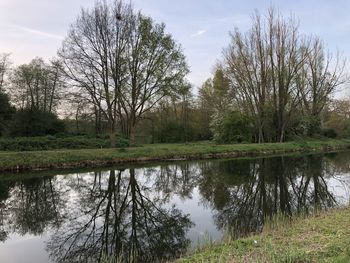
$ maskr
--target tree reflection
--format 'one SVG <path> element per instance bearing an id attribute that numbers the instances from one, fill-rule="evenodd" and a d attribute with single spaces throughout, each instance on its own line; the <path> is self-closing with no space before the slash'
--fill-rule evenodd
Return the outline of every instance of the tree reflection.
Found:
<path id="1" fill-rule="evenodd" d="M 164 199 L 160 197 L 154 188 L 146 183 L 138 181 L 135 169 L 131 169 L 127 171 L 111 171 L 107 174 L 103 173 L 96 173 L 92 176 L 84 176 L 71 181 L 72 186 L 77 194 L 76 201 L 78 205 L 73 208 L 66 224 L 53 235 L 48 245 L 51 256 L 58 262 L 86 262 L 90 260 L 99 261 L 105 256 L 112 257 L 117 262 L 155 262 L 172 258 L 184 253 L 189 243 L 185 233 L 192 224 L 188 217 L 184 215 L 174 207 L 166 208 Z"/>
<path id="2" fill-rule="evenodd" d="M 176 194 L 184 198 L 190 198 L 194 188 L 197 186 L 200 175 L 200 169 L 196 163 L 183 162 L 178 164 L 164 165 L 159 166 L 159 168 L 150 168 L 145 170 L 145 175 L 150 178 L 156 178 L 154 187 L 160 190 L 163 194 L 163 199 L 169 198 Z"/>
<path id="3" fill-rule="evenodd" d="M 10 189 L 15 185 L 13 184 L 15 183 L 6 181 L 7 182 L 1 182 L 0 185 L 0 241 L 3 242 L 8 238 L 8 232 L 7 227 L 8 229 L 7 218 L 9 213 L 6 201 L 9 197 L 9 195 Z"/>
<path id="4" fill-rule="evenodd" d="M 326 209 L 336 205 L 335 197 L 329 191 L 325 178 L 325 174 L 327 162 L 319 156 L 308 156 L 304 157 L 281 157 L 251 160 L 241 160 L 218 162 L 210 162 L 206 165 L 202 165 L 202 178 L 199 184 L 200 190 L 202 194 L 204 202 L 216 209 L 215 219 L 217 226 L 221 229 L 225 229 L 229 231 L 236 237 L 260 230 L 263 224 L 265 219 L 279 213 L 289 216 L 295 213 L 307 213 L 311 210 L 320 209 Z"/>
<path id="5" fill-rule="evenodd" d="M 0 237 L 1 241 L 5 241 L 9 233 L 14 232 L 14 231 L 21 235 L 29 234 L 36 235 L 41 235 L 50 227 L 59 227 L 63 219 L 61 213 L 65 203 L 61 198 L 65 196 L 53 177 L 38 177 L 25 180 L 21 180 L 16 182 L 9 180 L 0 181 L 0 228 Z"/>

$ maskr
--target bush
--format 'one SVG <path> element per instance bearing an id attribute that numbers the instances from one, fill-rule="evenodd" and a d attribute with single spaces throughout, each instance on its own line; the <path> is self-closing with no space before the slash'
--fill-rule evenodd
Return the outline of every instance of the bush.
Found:
<path id="1" fill-rule="evenodd" d="M 299 122 L 297 125 L 295 130 L 296 134 L 297 135 L 302 136 L 306 136 L 311 137 L 316 135 L 320 135 L 322 131 L 321 128 L 321 122 L 318 118 L 314 117 L 303 117 Z"/>
<path id="2" fill-rule="evenodd" d="M 164 143 L 174 143 L 191 141 L 196 140 L 198 136 L 197 135 L 194 126 L 193 128 L 193 123 L 189 123 L 185 126 L 181 121 L 173 120 L 169 120 L 165 123 L 163 123 L 160 127 L 159 126 L 157 131 L 156 138 L 157 142 Z"/>
<path id="3" fill-rule="evenodd" d="M 214 136 L 214 140 L 219 143 L 232 143 L 251 142 L 251 128 L 250 121 L 248 117 L 240 113 L 235 111 L 231 111 L 223 114 L 218 114 L 214 116 L 213 121 L 211 125 Z"/>
<path id="4" fill-rule="evenodd" d="M 9 123 L 15 111 L 14 107 L 11 106 L 9 101 L 9 97 L 5 94 L 1 92 L 0 93 L 0 136 L 3 135 L 8 127 L 8 123 Z"/>
<path id="5" fill-rule="evenodd" d="M 323 136 L 327 137 L 328 138 L 335 138 L 337 137 L 337 133 L 334 129 L 330 128 L 326 129 L 323 129 L 322 132 Z"/>
<path id="6" fill-rule="evenodd" d="M 85 149 L 102 148 L 106 148 L 110 147 L 110 140 L 106 138 L 101 138 L 85 136 L 71 136 L 67 137 L 45 136 L 40 137 L 31 137 L 9 138 L 0 138 L 0 151 L 30 151 L 45 150 L 68 149 Z M 119 137 L 117 140 L 117 147 L 128 147 L 129 143 L 127 139 Z"/>
<path id="7" fill-rule="evenodd" d="M 23 109 L 16 112 L 10 126 L 10 135 L 13 137 L 30 137 L 48 135 L 54 135 L 58 133 L 61 133 L 65 131 L 65 129 L 63 121 L 59 120 L 55 114 L 38 110 L 27 109 Z"/>

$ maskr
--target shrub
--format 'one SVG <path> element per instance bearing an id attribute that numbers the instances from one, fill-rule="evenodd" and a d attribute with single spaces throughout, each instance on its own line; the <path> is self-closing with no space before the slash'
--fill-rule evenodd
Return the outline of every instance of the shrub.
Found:
<path id="1" fill-rule="evenodd" d="M 323 129 L 322 132 L 323 136 L 327 137 L 328 138 L 335 138 L 337 137 L 337 133 L 334 129 L 330 128 L 326 129 Z"/>
<path id="2" fill-rule="evenodd" d="M 10 135 L 14 137 L 23 137 L 21 136 L 30 137 L 48 135 L 54 135 L 58 133 L 64 132 L 65 129 L 63 121 L 59 120 L 55 114 L 38 110 L 26 109 L 21 110 L 17 111 L 10 126 Z"/>
<path id="3" fill-rule="evenodd" d="M 305 136 L 311 136 L 320 135 L 322 131 L 321 130 L 321 122 L 318 118 L 314 117 L 302 117 L 296 127 L 295 132 L 296 130 L 296 135 Z"/>
<path id="4" fill-rule="evenodd" d="M 11 106 L 9 101 L 9 97 L 5 94 L 1 92 L 0 93 L 0 136 L 4 134 L 5 130 L 8 128 L 8 124 L 10 121 L 15 111 L 14 107 Z"/>
<path id="5" fill-rule="evenodd" d="M 236 143 L 247 142 L 251 141 L 251 128 L 250 121 L 248 117 L 238 112 L 234 111 L 231 111 L 226 113 L 222 114 L 221 113 L 214 116 L 213 121 L 211 125 L 214 136 L 214 140 L 219 143 Z"/>

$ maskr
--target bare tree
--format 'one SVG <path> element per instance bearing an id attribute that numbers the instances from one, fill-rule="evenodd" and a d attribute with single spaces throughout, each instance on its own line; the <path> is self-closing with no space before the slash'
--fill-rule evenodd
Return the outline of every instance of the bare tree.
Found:
<path id="1" fill-rule="evenodd" d="M 132 6 L 121 1 L 114 1 L 110 3 L 99 1 L 92 10 L 83 10 L 76 22 L 72 26 L 59 54 L 63 61 L 66 75 L 82 93 L 87 93 L 90 97 L 93 104 L 101 111 L 108 121 L 112 148 L 115 144 L 116 123 L 119 119 L 124 126 L 123 130 L 130 140 L 132 146 L 135 142 L 135 134 L 136 126 L 144 113 L 148 111 L 162 99 L 176 88 L 188 71 L 184 57 L 180 48 L 170 35 L 166 34 L 164 24 L 155 24 L 151 19 L 133 11 Z"/>
<path id="2" fill-rule="evenodd" d="M 272 140 L 282 142 L 285 138 L 285 132 L 287 128 L 294 110 L 299 101 L 299 89 L 297 89 L 300 72 L 306 62 L 306 58 L 308 53 L 308 43 L 298 31 L 297 23 L 291 18 L 287 20 L 277 13 L 271 8 L 267 17 L 263 20 L 257 12 L 253 18 L 253 25 L 249 32 L 243 34 L 237 29 L 231 35 L 232 39 L 231 44 L 224 52 L 225 60 L 238 103 L 242 109 L 246 109 L 254 120 L 257 128 L 257 142 L 263 142 L 267 140 Z M 268 127 L 273 127 L 273 133 Z"/>
<path id="3" fill-rule="evenodd" d="M 320 115 L 329 101 L 330 97 L 339 86 L 345 83 L 347 78 L 344 73 L 345 61 L 338 53 L 336 57 L 333 57 L 330 53 L 326 53 L 324 46 L 321 40 L 317 37 L 312 40 L 309 50 L 306 56 L 306 60 L 301 73 L 300 74 L 300 82 L 298 86 L 298 93 L 306 115 L 316 120 L 320 118 Z"/>
<path id="4" fill-rule="evenodd" d="M 273 102 L 275 113 L 275 117 L 277 136 L 276 140 L 280 142 L 284 141 L 285 137 L 285 132 L 292 113 L 298 103 L 298 90 L 296 87 L 296 81 L 299 73 L 305 62 L 306 56 L 308 52 L 308 45 L 298 31 L 298 24 L 291 18 L 288 20 L 284 20 L 282 16 L 278 14 L 276 17 L 274 10 L 270 9 L 268 18 L 269 56 L 271 72 L 271 82 L 273 89 Z"/>
<path id="5" fill-rule="evenodd" d="M 241 109 L 245 109 L 255 121 L 255 125 L 258 130 L 257 142 L 265 142 L 264 133 L 266 126 L 266 112 L 271 94 L 271 87 L 270 83 L 271 79 L 271 67 L 268 56 L 269 49 L 268 40 L 266 33 L 262 27 L 262 22 L 259 14 L 255 14 L 253 21 L 253 26 L 249 32 L 244 35 L 236 28 L 231 35 L 231 44 L 224 52 L 225 62 L 227 66 L 228 77 L 229 75 L 237 102 Z"/>

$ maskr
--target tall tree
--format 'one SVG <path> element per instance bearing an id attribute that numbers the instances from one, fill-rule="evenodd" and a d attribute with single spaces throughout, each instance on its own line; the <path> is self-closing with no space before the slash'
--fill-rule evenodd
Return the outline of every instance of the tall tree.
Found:
<path id="1" fill-rule="evenodd" d="M 267 107 L 269 102 L 269 96 L 271 93 L 271 87 L 269 84 L 270 79 L 269 77 L 270 67 L 268 57 L 267 37 L 263 35 L 262 21 L 260 17 L 257 13 L 253 19 L 253 25 L 249 32 L 242 34 L 237 27 L 231 35 L 231 43 L 228 48 L 224 50 L 224 58 L 227 71 L 231 81 L 239 107 L 247 111 L 255 122 L 257 136 L 256 141 L 261 142 L 265 141 Z"/>
<path id="2" fill-rule="evenodd" d="M 111 145 L 114 146 L 117 121 L 121 122 L 122 131 L 129 137 L 131 146 L 135 144 L 135 134 L 137 124 L 144 114 L 151 109 L 163 98 L 176 90 L 188 71 L 184 56 L 180 47 L 165 30 L 165 25 L 156 23 L 150 18 L 144 16 L 140 13 L 135 13 L 130 4 L 124 4 L 123 1 L 116 0 L 110 3 L 103 1 L 98 1 L 92 10 L 83 10 L 77 20 L 72 26 L 59 54 L 64 63 L 66 76 L 84 93 L 90 97 L 90 101 L 104 114 L 109 124 L 109 131 L 111 138 Z"/>
<path id="3" fill-rule="evenodd" d="M 243 34 L 237 29 L 231 35 L 231 44 L 225 51 L 225 60 L 232 85 L 235 91 L 236 97 L 239 102 L 242 109 L 247 109 L 251 116 L 256 121 L 257 133 L 257 142 L 263 142 L 267 140 L 283 141 L 285 138 L 285 132 L 287 128 L 293 112 L 298 102 L 298 96 L 297 81 L 299 73 L 305 62 L 308 51 L 308 46 L 304 39 L 298 31 L 297 23 L 292 19 L 285 19 L 271 8 L 266 19 L 262 19 L 257 12 L 253 18 L 253 25 L 249 32 Z M 275 131 L 272 135 L 268 130 L 269 126 L 274 126 Z M 273 124 L 268 123 L 273 119 Z"/>
<path id="4" fill-rule="evenodd" d="M 296 87 L 296 83 L 299 73 L 305 62 L 309 47 L 301 35 L 298 31 L 298 25 L 292 18 L 284 19 L 280 14 L 276 14 L 273 9 L 270 9 L 267 24 L 268 22 L 268 43 L 267 50 L 269 58 L 269 63 L 271 75 L 271 82 L 273 90 L 273 99 L 274 115 L 276 130 L 276 141 L 281 142 L 285 140 L 285 132 L 291 117 L 291 115 L 298 103 L 298 91 Z"/>

